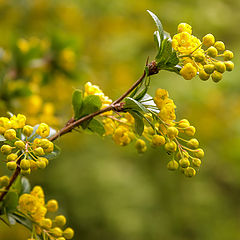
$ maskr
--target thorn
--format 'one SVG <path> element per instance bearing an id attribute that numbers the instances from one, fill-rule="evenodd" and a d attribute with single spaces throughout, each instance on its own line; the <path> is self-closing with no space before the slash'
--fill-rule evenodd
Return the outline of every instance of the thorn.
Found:
<path id="1" fill-rule="evenodd" d="M 149 61 L 149 57 L 148 55 L 146 62 L 146 66 L 147 66 Z"/>

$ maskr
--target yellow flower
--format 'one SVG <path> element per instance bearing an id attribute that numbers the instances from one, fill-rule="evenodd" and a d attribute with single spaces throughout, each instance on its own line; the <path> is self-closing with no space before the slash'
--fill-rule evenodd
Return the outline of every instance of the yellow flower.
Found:
<path id="1" fill-rule="evenodd" d="M 175 110 L 176 107 L 173 101 L 174 100 L 168 99 L 167 99 L 164 105 L 160 111 L 159 116 L 161 119 L 167 123 L 169 123 L 176 119 Z"/>
<path id="2" fill-rule="evenodd" d="M 197 73 L 197 69 L 190 63 L 187 63 L 187 64 L 183 66 L 184 67 L 180 70 L 180 74 L 185 78 L 183 79 L 190 80 L 194 77 L 195 77 Z"/>
<path id="3" fill-rule="evenodd" d="M 20 211 L 21 211 L 25 213 L 34 213 L 36 211 L 37 207 L 37 198 L 34 196 L 30 194 L 24 194 L 20 196 L 19 201 L 19 207 Z"/>
<path id="4" fill-rule="evenodd" d="M 41 204 L 43 205 L 45 204 L 44 197 L 44 193 L 41 187 L 39 186 L 35 186 L 31 192 L 31 195 L 36 197 Z"/>
<path id="5" fill-rule="evenodd" d="M 22 128 L 25 126 L 26 121 L 26 117 L 24 115 L 20 114 L 16 115 L 18 116 L 13 115 L 10 119 L 12 127 L 13 128 L 15 129 Z"/>
<path id="6" fill-rule="evenodd" d="M 180 23 L 178 26 L 178 31 L 179 33 L 184 32 L 188 32 L 186 33 L 192 34 L 192 28 L 189 24 L 185 23 Z"/>

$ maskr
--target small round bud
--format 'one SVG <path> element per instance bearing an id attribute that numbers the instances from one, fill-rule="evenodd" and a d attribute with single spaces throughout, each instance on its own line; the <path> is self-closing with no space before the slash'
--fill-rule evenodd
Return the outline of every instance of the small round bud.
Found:
<path id="1" fill-rule="evenodd" d="M 184 130 L 184 133 L 188 136 L 194 136 L 194 135 L 196 131 L 195 127 L 193 126 L 191 126 L 187 128 Z"/>
<path id="2" fill-rule="evenodd" d="M 50 229 L 50 233 L 56 237 L 61 237 L 63 233 L 61 229 L 59 227 L 55 227 L 55 228 Z"/>
<path id="3" fill-rule="evenodd" d="M 167 166 L 168 170 L 175 171 L 173 170 L 177 170 L 179 165 L 177 161 L 176 160 L 172 160 L 168 162 Z"/>
<path id="4" fill-rule="evenodd" d="M 61 215 L 57 216 L 55 218 L 55 223 L 58 227 L 62 227 L 66 224 L 66 220 L 65 216 Z"/>
<path id="5" fill-rule="evenodd" d="M 215 68 L 214 64 L 207 64 L 203 66 L 204 70 L 207 74 L 212 74 L 214 72 Z"/>
<path id="6" fill-rule="evenodd" d="M 37 159 L 39 160 L 36 162 L 38 168 L 42 169 L 46 168 L 46 165 L 45 161 Z"/>
<path id="7" fill-rule="evenodd" d="M 225 49 L 225 44 L 221 41 L 216 41 L 214 45 L 215 48 L 219 51 L 224 51 Z"/>
<path id="8" fill-rule="evenodd" d="M 200 51 L 195 51 L 197 52 L 194 52 L 193 56 L 195 61 L 198 62 L 202 62 L 206 59 L 205 58 L 204 52 Z"/>
<path id="9" fill-rule="evenodd" d="M 188 146 L 188 147 L 196 149 L 197 147 L 198 149 L 199 144 L 198 140 L 195 138 L 191 139 L 190 139 L 187 144 Z"/>
<path id="10" fill-rule="evenodd" d="M 58 209 L 58 202 L 57 201 L 53 199 L 54 200 L 49 200 L 46 205 L 48 212 L 56 212 Z"/>
<path id="11" fill-rule="evenodd" d="M 202 40 L 202 43 L 207 47 L 208 47 L 212 46 L 215 42 L 215 38 L 212 34 L 208 34 L 204 36 Z"/>
<path id="12" fill-rule="evenodd" d="M 165 144 L 165 138 L 163 136 L 159 135 L 155 134 L 157 135 L 153 135 L 152 142 L 153 146 L 160 146 Z"/>
<path id="13" fill-rule="evenodd" d="M 41 220 L 40 225 L 42 227 L 48 230 L 52 227 L 52 220 L 48 218 L 45 218 Z"/>
<path id="14" fill-rule="evenodd" d="M 43 157 L 39 157 L 38 160 L 38 161 L 42 161 L 45 162 L 46 166 L 50 163 L 49 162 L 47 158 Z"/>
<path id="15" fill-rule="evenodd" d="M 28 170 L 30 167 L 30 161 L 25 159 L 22 159 L 20 163 L 20 168 L 23 170 Z"/>
<path id="16" fill-rule="evenodd" d="M 224 73 L 226 71 L 226 67 L 224 63 L 225 62 L 217 62 L 213 65 L 215 65 L 215 70 L 221 73 Z"/>
<path id="17" fill-rule="evenodd" d="M 215 57 L 218 55 L 218 52 L 216 48 L 212 46 L 207 49 L 207 53 L 209 56 L 214 58 Z"/>
<path id="18" fill-rule="evenodd" d="M 17 167 L 17 163 L 15 161 L 11 161 L 6 164 L 8 169 L 12 171 L 16 169 Z"/>
<path id="19" fill-rule="evenodd" d="M 194 77 L 195 77 L 197 73 L 197 69 L 191 64 L 193 63 L 187 63 L 187 64 L 183 66 L 183 67 L 180 71 L 180 73 L 183 77 L 185 80 L 190 80 Z"/>
<path id="20" fill-rule="evenodd" d="M 5 131 L 4 136 L 7 140 L 11 141 L 15 139 L 16 139 L 16 131 L 13 129 L 9 129 Z"/>
<path id="21" fill-rule="evenodd" d="M 39 148 L 34 149 L 34 154 L 39 155 L 37 156 L 41 156 L 45 155 L 44 151 L 42 147 L 37 147 Z"/>
<path id="22" fill-rule="evenodd" d="M 28 137 L 32 134 L 33 130 L 33 127 L 29 125 L 25 125 L 23 128 L 23 134 L 27 137 Z"/>
<path id="23" fill-rule="evenodd" d="M 25 147 L 25 143 L 21 140 L 17 141 L 15 141 L 14 145 L 21 150 L 23 150 Z"/>
<path id="24" fill-rule="evenodd" d="M 183 158 L 179 160 L 179 164 L 182 168 L 186 168 L 190 166 L 190 160 L 189 162 L 188 158 Z"/>
<path id="25" fill-rule="evenodd" d="M 74 235 L 74 233 L 73 229 L 68 227 L 69 228 L 66 228 L 63 232 L 63 236 L 67 239 L 72 239 Z"/>
<path id="26" fill-rule="evenodd" d="M 28 170 L 25 170 L 21 169 L 20 173 L 24 176 L 30 175 L 31 171 L 30 167 Z"/>
<path id="27" fill-rule="evenodd" d="M 145 141 L 141 139 L 138 139 L 135 144 L 135 147 L 139 153 L 144 153 L 147 149 Z"/>
<path id="28" fill-rule="evenodd" d="M 177 137 L 179 132 L 177 128 L 173 127 L 168 127 L 167 132 L 167 134 L 170 139 L 175 139 L 173 138 Z"/>
<path id="29" fill-rule="evenodd" d="M 18 157 L 18 155 L 14 153 L 12 153 L 7 156 L 7 161 L 15 161 Z"/>
<path id="30" fill-rule="evenodd" d="M 204 157 L 204 153 L 203 149 L 200 148 L 196 150 L 195 151 L 194 153 L 195 157 L 200 158 L 200 159 Z"/>
<path id="31" fill-rule="evenodd" d="M 38 145 L 44 149 L 50 148 L 49 147 L 51 143 L 48 139 L 40 139 Z"/>
<path id="32" fill-rule="evenodd" d="M 219 71 L 214 71 L 212 75 L 211 76 L 213 81 L 217 83 L 218 82 L 222 79 L 222 73 L 218 72 Z"/>
<path id="33" fill-rule="evenodd" d="M 183 119 L 179 121 L 178 126 L 180 128 L 186 128 L 190 126 L 190 124 L 188 120 L 187 119 Z"/>
<path id="34" fill-rule="evenodd" d="M 37 165 L 36 161 L 35 161 L 31 159 L 30 161 L 29 159 L 30 163 L 30 167 L 31 171 L 36 170 L 38 169 L 38 165 Z"/>
<path id="35" fill-rule="evenodd" d="M 9 177 L 7 176 L 3 176 L 1 177 L 0 178 L 0 185 L 1 187 L 5 187 L 8 186 L 9 182 Z"/>
<path id="36" fill-rule="evenodd" d="M 173 141 L 169 141 L 171 142 L 167 142 L 164 147 L 165 147 L 165 150 L 169 152 L 175 152 L 177 149 L 177 144 Z"/>
<path id="37" fill-rule="evenodd" d="M 228 71 L 232 71 L 234 68 L 234 63 L 231 61 L 228 61 L 224 62 L 224 63 L 226 67 L 227 72 Z"/>
<path id="38" fill-rule="evenodd" d="M 196 170 L 195 169 L 191 167 L 187 167 L 184 172 L 184 175 L 187 177 L 192 177 L 196 175 Z"/>
<path id="39" fill-rule="evenodd" d="M 50 133 L 50 129 L 48 125 L 44 123 L 41 123 L 36 131 L 37 134 L 44 138 L 48 137 Z"/>
<path id="40" fill-rule="evenodd" d="M 1 152 L 6 155 L 10 154 L 12 150 L 12 147 L 8 145 L 3 145 L 1 148 Z"/>
<path id="41" fill-rule="evenodd" d="M 201 160 L 198 158 L 193 158 L 192 161 L 193 166 L 198 167 L 200 167 L 201 163 Z"/>
<path id="42" fill-rule="evenodd" d="M 224 53 L 224 60 L 226 61 L 231 60 L 234 56 L 233 52 L 232 52 L 228 50 L 224 51 L 223 55 Z"/>
<path id="43" fill-rule="evenodd" d="M 202 68 L 200 71 L 199 69 L 199 78 L 204 81 L 208 80 L 210 76 L 210 75 L 206 73 Z"/>

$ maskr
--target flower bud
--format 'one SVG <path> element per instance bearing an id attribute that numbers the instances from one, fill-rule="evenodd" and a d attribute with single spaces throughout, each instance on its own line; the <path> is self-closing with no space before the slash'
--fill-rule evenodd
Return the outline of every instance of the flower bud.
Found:
<path id="1" fill-rule="evenodd" d="M 15 141 L 14 145 L 21 150 L 23 150 L 25 147 L 25 143 L 21 140 L 17 141 Z"/>
<path id="2" fill-rule="evenodd" d="M 33 127 L 29 125 L 25 125 L 23 128 L 23 134 L 27 137 L 28 137 L 32 134 L 33 130 Z"/>
<path id="3" fill-rule="evenodd" d="M 216 41 L 214 45 L 215 48 L 219 51 L 224 51 L 225 49 L 225 44 L 221 41 Z"/>
<path id="4" fill-rule="evenodd" d="M 215 68 L 214 64 L 207 64 L 203 66 L 204 70 L 207 74 L 212 74 L 214 72 Z"/>
<path id="5" fill-rule="evenodd" d="M 195 151 L 194 153 L 195 157 L 200 158 L 200 159 L 204 157 L 204 153 L 203 149 L 200 148 L 196 150 Z"/>
<path id="6" fill-rule="evenodd" d="M 11 161 L 6 164 L 8 169 L 12 171 L 16 169 L 17 167 L 17 163 L 15 161 Z"/>
<path id="7" fill-rule="evenodd" d="M 4 136 L 7 140 L 11 141 L 15 139 L 16 139 L 16 131 L 13 129 L 9 129 L 5 131 Z"/>
<path id="8" fill-rule="evenodd" d="M 226 61 L 230 60 L 234 57 L 233 52 L 232 52 L 228 50 L 224 51 L 223 55 L 224 53 L 224 60 Z"/>
<path id="9" fill-rule="evenodd" d="M 164 147 L 165 147 L 165 150 L 169 152 L 175 152 L 177 149 L 177 144 L 173 141 L 169 141 L 171 142 L 167 142 Z"/>
<path id="10" fill-rule="evenodd" d="M 168 170 L 175 171 L 173 170 L 177 170 L 179 165 L 177 161 L 176 160 L 172 160 L 168 162 L 167 166 Z"/>
<path id="11" fill-rule="evenodd" d="M 198 149 L 199 144 L 198 140 L 195 138 L 191 139 L 190 139 L 187 144 L 188 146 L 188 147 L 196 149 L 197 147 Z"/>
<path id="12" fill-rule="evenodd" d="M 190 160 L 189 162 L 188 158 L 183 158 L 179 160 L 179 164 L 182 168 L 186 168 L 190 166 Z"/>
<path id="13" fill-rule="evenodd" d="M 15 161 L 18 157 L 18 155 L 14 153 L 12 153 L 7 156 L 7 161 Z"/>
<path id="14" fill-rule="evenodd" d="M 179 121 L 178 126 L 180 128 L 186 128 L 190 126 L 190 124 L 188 120 L 187 119 L 183 119 Z"/>
<path id="15" fill-rule="evenodd" d="M 204 52 L 200 51 L 197 51 L 193 53 L 194 60 L 197 62 L 202 62 L 206 59 L 205 58 Z"/>
<path id="16" fill-rule="evenodd" d="M 197 69 L 191 64 L 193 63 L 188 63 L 184 65 L 180 71 L 180 73 L 183 77 L 186 80 L 190 80 L 194 77 L 195 77 L 197 73 Z"/>
<path id="17" fill-rule="evenodd" d="M 193 158 L 192 161 L 193 166 L 198 167 L 200 167 L 201 163 L 201 160 L 198 158 Z"/>
<path id="18" fill-rule="evenodd" d="M 204 36 L 202 40 L 203 46 L 204 44 L 207 48 L 208 47 L 212 46 L 215 42 L 215 38 L 212 34 L 208 34 Z"/>
<path id="19" fill-rule="evenodd" d="M 228 71 L 232 71 L 234 68 L 234 63 L 231 61 L 228 61 L 224 62 L 224 63 L 226 67 L 227 72 Z"/>
<path id="20" fill-rule="evenodd" d="M 187 167 L 184 172 L 184 175 L 187 177 L 192 177 L 196 175 L 196 170 L 195 169 L 191 167 Z"/>
<path id="21" fill-rule="evenodd" d="M 48 218 L 45 218 L 40 221 L 40 226 L 48 230 L 52 227 L 52 220 Z"/>
<path id="22" fill-rule="evenodd" d="M 212 75 L 211 76 L 213 81 L 217 83 L 218 82 L 222 79 L 222 73 L 218 72 L 219 71 L 214 71 Z"/>
<path id="23" fill-rule="evenodd" d="M 1 187 L 5 187 L 8 186 L 9 182 L 9 177 L 7 176 L 3 176 L 1 177 L 0 178 L 0 185 Z"/>
<path id="24" fill-rule="evenodd" d="M 63 233 L 61 229 L 59 227 L 55 227 L 55 228 L 50 229 L 50 233 L 56 237 L 61 237 Z"/>
<path id="25" fill-rule="evenodd" d="M 30 175 L 31 171 L 30 167 L 28 170 L 25 170 L 21 169 L 20 173 L 24 176 Z"/>
<path id="26" fill-rule="evenodd" d="M 208 80 L 210 76 L 210 75 L 206 73 L 202 68 L 200 71 L 199 69 L 199 78 L 204 81 Z"/>
<path id="27" fill-rule="evenodd" d="M 30 167 L 31 171 L 36 170 L 38 169 L 38 165 L 37 165 L 36 161 L 35 161 L 31 159 L 30 161 L 29 159 L 30 163 Z"/>
<path id="28" fill-rule="evenodd" d="M 63 233 L 63 236 L 67 239 L 72 239 L 74 235 L 74 233 L 73 229 L 68 227 L 68 228 L 65 229 Z"/>
<path id="29" fill-rule="evenodd" d="M 138 139 L 135 144 L 135 147 L 139 153 L 142 153 L 146 151 L 147 149 L 145 141 L 141 139 Z"/>
<path id="30" fill-rule="evenodd" d="M 23 170 L 28 170 L 30 167 L 30 161 L 25 159 L 22 159 L 20 163 L 20 168 Z"/>
<path id="31" fill-rule="evenodd" d="M 44 138 L 48 137 L 50 133 L 50 129 L 48 125 L 44 123 L 41 123 L 36 131 L 37 134 Z"/>
<path id="32" fill-rule="evenodd" d="M 3 145 L 1 148 L 1 152 L 6 155 L 10 154 L 12 150 L 12 147 L 8 145 Z"/>
<path id="33" fill-rule="evenodd" d="M 167 130 L 167 134 L 170 139 L 173 139 L 178 136 L 178 132 L 179 133 L 177 128 L 173 127 L 168 127 Z"/>
<path id="34" fill-rule="evenodd" d="M 44 151 L 42 147 L 37 147 L 39 148 L 34 149 L 34 154 L 39 155 L 37 156 L 41 156 L 45 155 Z"/>
<path id="35" fill-rule="evenodd" d="M 46 163 L 42 160 L 37 159 L 39 160 L 36 162 L 38 168 L 42 169 L 46 168 Z"/>
<path id="36" fill-rule="evenodd" d="M 58 227 L 62 227 L 66 224 L 66 220 L 65 216 L 61 215 L 57 216 L 55 218 L 55 223 Z"/>
<path id="37" fill-rule="evenodd" d="M 215 65 L 215 70 L 221 73 L 224 73 L 226 71 L 226 67 L 224 63 L 225 62 L 219 62 L 221 61 L 217 62 L 213 65 Z"/>
<path id="38" fill-rule="evenodd" d="M 160 146 L 165 144 L 165 138 L 163 136 L 159 135 L 155 134 L 157 135 L 153 135 L 152 141 L 152 145 L 155 146 Z"/>
<path id="39" fill-rule="evenodd" d="M 207 49 L 207 53 L 209 56 L 214 58 L 215 57 L 218 55 L 218 52 L 216 48 L 212 46 Z"/>
<path id="40" fill-rule="evenodd" d="M 49 200 L 46 205 L 48 212 L 56 212 L 58 209 L 58 202 L 56 200 L 52 199 L 53 200 Z"/>
<path id="41" fill-rule="evenodd" d="M 184 130 L 184 133 L 188 136 L 194 136 L 194 135 L 196 131 L 196 130 L 194 126 L 192 126 L 188 127 L 188 128 Z"/>

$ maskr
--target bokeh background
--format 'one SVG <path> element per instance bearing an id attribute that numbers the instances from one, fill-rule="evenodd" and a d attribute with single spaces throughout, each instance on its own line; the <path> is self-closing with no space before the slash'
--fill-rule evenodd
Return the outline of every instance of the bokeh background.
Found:
<path id="1" fill-rule="evenodd" d="M 30 177 L 32 185 L 42 184 L 48 198 L 58 198 L 61 212 L 67 216 L 69 225 L 75 229 L 75 239 L 90 240 L 98 239 L 133 240 L 219 240 L 240 239 L 240 86 L 239 82 L 240 0 L 198 0 L 194 1 L 132 0 L 0 0 L 0 36 L 1 56 L 0 108 L 2 116 L 9 110 L 15 113 L 24 112 L 31 123 L 38 121 L 45 121 L 58 128 L 71 117 L 71 94 L 74 88 L 81 87 L 85 82 L 90 81 L 101 86 L 105 93 L 113 99 L 126 89 L 140 76 L 147 57 L 153 58 L 155 52 L 153 38 L 154 24 L 145 9 L 149 9 L 158 15 L 162 22 L 165 30 L 174 35 L 179 22 L 187 22 L 193 26 L 193 33 L 199 38 L 208 33 L 213 33 L 217 40 L 224 41 L 228 49 L 233 50 L 235 54 L 235 68 L 233 72 L 224 74 L 224 78 L 218 85 L 211 81 L 203 82 L 197 78 L 187 82 L 173 73 L 161 72 L 156 76 L 152 77 L 150 93 L 154 94 L 155 88 L 160 87 L 168 90 L 177 107 L 177 119 L 187 118 L 197 129 L 197 136 L 206 153 L 202 166 L 198 175 L 192 179 L 185 178 L 182 174 L 168 171 L 166 165 L 169 157 L 165 152 L 149 148 L 145 155 L 138 155 L 133 146 L 122 147 L 116 146 L 110 138 L 102 139 L 95 135 L 85 135 L 75 132 L 61 138 L 58 142 L 62 149 L 60 157 L 52 162 L 44 171 L 38 171 Z M 26 240 L 30 233 L 20 226 L 9 228 L 0 223 L 0 240 Z"/>

